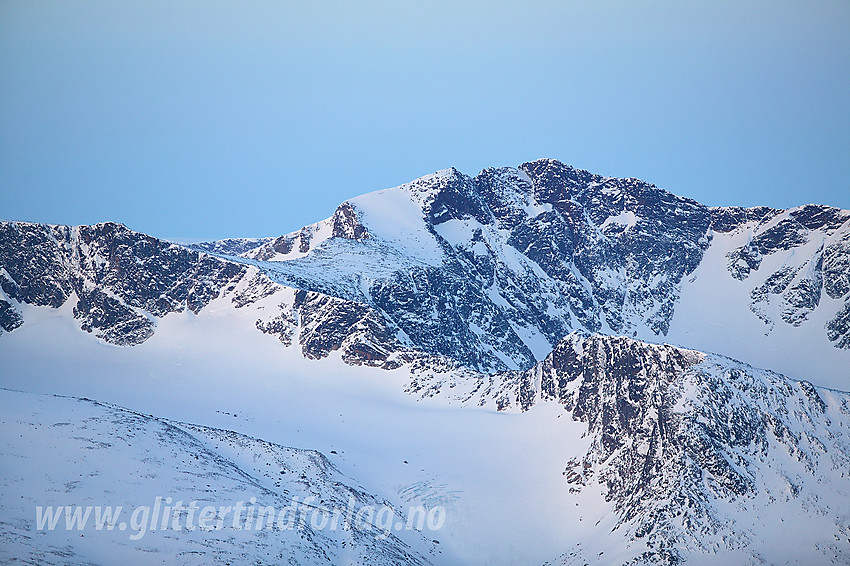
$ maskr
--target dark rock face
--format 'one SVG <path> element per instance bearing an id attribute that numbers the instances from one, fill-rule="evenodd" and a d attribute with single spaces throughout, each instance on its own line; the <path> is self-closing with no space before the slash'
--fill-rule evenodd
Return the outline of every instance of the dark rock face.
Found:
<path id="1" fill-rule="evenodd" d="M 765 312 L 774 295 L 779 299 L 779 313 L 782 320 L 793 326 L 799 326 L 819 304 L 823 285 L 823 280 L 821 268 L 822 262 L 821 257 L 817 256 L 814 268 L 808 276 L 805 272 L 806 265 L 796 269 L 786 266 L 775 272 L 766 279 L 765 283 L 751 291 L 751 309 L 771 330 L 776 322 Z"/>
<path id="2" fill-rule="evenodd" d="M 232 303 L 236 309 L 245 307 L 274 294 L 280 287 L 274 283 L 261 273 L 257 272 L 249 279 L 245 288 L 235 292 L 231 300 Z"/>
<path id="3" fill-rule="evenodd" d="M 79 266 L 82 277 L 109 288 L 129 306 L 143 309 L 158 317 L 187 308 L 196 314 L 225 288 L 235 283 L 245 272 L 245 267 L 228 262 L 147 236 L 132 232 L 123 226 L 115 224 L 102 224 L 90 227 L 79 227 L 79 244 L 81 252 Z"/>
<path id="4" fill-rule="evenodd" d="M 12 304 L 4 300 L 0 300 L 0 331 L 10 332 L 23 324 L 23 318 L 17 311 Z"/>
<path id="5" fill-rule="evenodd" d="M 73 310 L 75 318 L 82 320 L 81 328 L 88 332 L 96 332 L 97 336 L 111 343 L 124 346 L 129 346 L 142 343 L 152 336 L 154 332 L 154 322 L 143 314 L 138 312 L 129 306 L 97 289 L 81 295 Z"/>
<path id="6" fill-rule="evenodd" d="M 592 331 L 597 331 L 601 329 L 602 311 L 592 291 L 587 289 L 583 273 L 572 262 L 564 259 L 575 257 L 575 242 L 578 238 L 574 233 L 575 227 L 556 211 L 549 211 L 522 223 L 512 231 L 508 243 L 537 264 L 551 278 L 561 283 L 564 298 L 567 302 L 570 310 L 582 327 Z M 558 335 L 553 335 L 553 343 L 559 339 Z"/>
<path id="7" fill-rule="evenodd" d="M 244 274 L 246 267 L 131 231 L 119 224 L 109 223 L 75 228 L 5 222 L 0 224 L 0 265 L 6 272 L 0 276 L 0 283 L 8 296 L 21 302 L 58 308 L 75 293 L 74 316 L 81 320 L 82 328 L 109 342 L 121 345 L 139 344 L 152 336 L 156 317 L 188 309 L 196 313 Z"/>
<path id="8" fill-rule="evenodd" d="M 805 243 L 807 240 L 806 236 L 808 232 L 806 227 L 799 223 L 789 219 L 785 219 L 756 236 L 753 241 L 753 247 L 760 255 L 768 255 L 779 250 L 787 250 Z"/>
<path id="9" fill-rule="evenodd" d="M 605 179 L 604 177 L 566 165 L 558 161 L 550 159 L 543 159 L 523 164 L 520 168 L 529 176 L 533 183 L 535 196 L 542 202 L 552 203 L 558 209 L 563 208 L 573 196 L 581 192 L 590 185 L 602 183 Z"/>
<path id="10" fill-rule="evenodd" d="M 815 267 L 811 278 L 802 278 L 789 288 L 784 297 L 787 305 L 780 313 L 783 320 L 789 324 L 794 326 L 798 326 L 807 319 L 809 314 L 819 305 L 822 286 L 822 277 L 820 269 L 820 261 L 818 261 Z"/>
<path id="11" fill-rule="evenodd" d="M 830 341 L 835 342 L 836 347 L 846 349 L 850 349 L 850 302 L 844 304 L 844 306 L 836 315 L 836 316 L 827 323 L 827 335 Z"/>
<path id="12" fill-rule="evenodd" d="M 332 351 L 340 350 L 342 359 L 348 363 L 356 365 L 362 364 L 386 367 L 390 369 L 395 366 L 389 362 L 390 355 L 404 349 L 384 320 L 371 309 L 364 305 L 307 291 L 297 291 L 294 306 L 300 318 L 300 330 L 299 341 L 304 355 L 309 358 L 316 359 L 327 357 Z"/>
<path id="13" fill-rule="evenodd" d="M 665 334 L 668 330 L 681 279 L 696 268 L 709 244 L 711 218 L 707 208 L 692 200 L 679 197 L 640 180 L 602 178 L 552 160 L 542 160 L 520 166 L 531 178 L 537 200 L 550 205 L 563 220 L 554 222 L 555 230 L 572 234 L 572 250 L 562 249 L 565 254 L 547 261 L 550 275 L 566 271 L 571 263 L 588 282 L 609 326 L 615 333 L 632 331 L 633 324 L 624 318 L 623 312 L 635 315 L 657 334 Z M 542 230 L 529 230 L 523 241 L 555 241 L 557 233 L 550 233 L 549 222 L 532 224 Z M 610 222 L 617 217 L 624 222 Z"/>
<path id="14" fill-rule="evenodd" d="M 830 298 L 837 299 L 847 296 L 850 291 L 850 231 L 840 239 L 827 246 L 823 253 L 823 261 L 822 265 L 824 290 Z"/>
<path id="15" fill-rule="evenodd" d="M 398 329 L 389 325 L 383 316 L 365 304 L 310 291 L 296 290 L 293 298 L 288 299 L 279 294 L 284 288 L 272 281 L 263 272 L 255 271 L 246 275 L 232 294 L 231 300 L 236 308 L 244 308 L 270 297 L 276 297 L 277 304 L 269 308 L 268 304 L 259 307 L 258 312 L 270 313 L 256 320 L 255 325 L 260 332 L 276 336 L 286 347 L 298 342 L 303 356 L 310 359 L 322 359 L 338 351 L 343 361 L 353 365 L 368 365 L 392 369 L 400 365 L 400 359 L 411 360 L 417 355 L 409 350 L 409 343 L 397 338 Z"/>
<path id="16" fill-rule="evenodd" d="M 336 238 L 357 239 L 367 238 L 369 237 L 367 228 L 360 223 L 354 208 L 350 203 L 344 203 L 337 208 L 331 219 L 332 229 L 332 236 Z"/>
<path id="17" fill-rule="evenodd" d="M 754 207 L 750 208 L 736 207 L 714 207 L 710 209 L 712 229 L 718 232 L 725 233 L 731 232 L 747 222 L 765 222 L 782 211 L 766 207 Z"/>
<path id="18" fill-rule="evenodd" d="M 500 228 L 511 230 L 526 221 L 529 215 L 523 207 L 534 198 L 534 189 L 530 177 L 515 168 L 505 167 L 503 168 L 489 168 L 484 170 L 473 179 L 476 191 L 489 209 Z"/>
<path id="19" fill-rule="evenodd" d="M 810 230 L 823 230 L 828 234 L 840 228 L 850 217 L 847 212 L 836 208 L 820 205 L 815 205 L 811 204 L 802 207 L 790 213 L 791 217 L 799 224 Z"/>
<path id="20" fill-rule="evenodd" d="M 561 257 L 562 272 L 570 262 L 592 286 L 593 293 L 605 316 L 605 320 L 614 332 L 630 331 L 630 324 L 622 318 L 622 312 L 630 310 L 638 314 L 655 311 L 654 315 L 640 317 L 658 334 L 666 333 L 677 293 L 677 287 L 683 276 L 696 268 L 709 242 L 707 234 L 710 220 L 706 209 L 697 203 L 676 197 L 651 185 L 632 179 L 602 179 L 573 171 L 557 162 L 537 163 L 524 165 L 535 184 L 536 191 L 550 202 L 563 219 L 563 223 L 573 234 L 573 253 Z M 605 226 L 606 219 L 620 216 L 625 212 L 631 212 L 635 220 L 631 227 L 614 223 Z M 611 273 L 623 273 L 619 281 L 611 278 Z M 536 239 L 540 241 L 545 234 L 538 233 Z M 561 179 L 559 186 L 551 179 Z M 601 235 L 596 229 L 601 226 Z"/>
<path id="21" fill-rule="evenodd" d="M 8 296 L 21 302 L 41 306 L 60 307 L 72 292 L 73 286 L 67 259 L 70 254 L 70 227 L 53 227 L 25 223 L 3 222 L 0 225 L 0 266 L 6 273 L 0 272 L 0 285 Z"/>
<path id="22" fill-rule="evenodd" d="M 263 261 L 270 259 L 277 254 L 281 254 L 285 255 L 290 253 L 295 249 L 297 244 L 299 250 L 309 250 L 309 245 L 312 238 L 312 232 L 306 227 L 295 235 L 288 235 L 282 236 L 254 249 L 244 252 L 247 256 Z"/>
<path id="23" fill-rule="evenodd" d="M 782 250 L 787 250 L 806 243 L 808 231 L 804 226 L 791 219 L 785 219 L 764 231 L 757 234 L 748 244 L 729 253 L 729 271 L 736 278 L 742 280 L 748 277 L 752 271 L 758 270 L 764 256 Z"/>
<path id="24" fill-rule="evenodd" d="M 453 219 L 473 218 L 482 224 L 490 224 L 491 215 L 476 187 L 474 181 L 467 176 L 452 168 L 449 175 L 434 177 L 427 182 L 420 184 L 425 193 L 424 204 L 424 213 L 430 225 L 435 226 Z"/>

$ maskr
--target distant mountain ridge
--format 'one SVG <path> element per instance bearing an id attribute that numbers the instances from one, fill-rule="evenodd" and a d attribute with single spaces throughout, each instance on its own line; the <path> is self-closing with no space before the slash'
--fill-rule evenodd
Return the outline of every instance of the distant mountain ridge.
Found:
<path id="1" fill-rule="evenodd" d="M 334 350 L 353 333 L 370 332 L 368 358 L 385 360 L 395 351 L 410 349 L 445 357 L 482 373 L 528 368 L 543 359 L 564 336 L 575 330 L 668 341 L 733 356 L 797 376 L 819 379 L 806 371 L 808 360 L 782 360 L 789 345 L 814 354 L 822 369 L 841 375 L 850 359 L 850 212 L 813 204 L 783 211 L 769 208 L 710 208 L 639 180 L 603 177 L 550 160 L 538 160 L 515 168 L 486 169 L 473 178 L 451 169 L 343 202 L 329 219 L 277 238 L 235 239 L 182 246 L 137 233 L 111 222 L 89 227 L 44 226 L 10 222 L 0 223 L 0 330 L 11 331 L 23 322 L 14 301 L 57 307 L 74 293 L 81 326 L 110 342 L 127 345 L 141 342 L 153 333 L 157 317 L 186 309 L 196 312 L 217 295 L 231 293 L 239 284 L 271 290 L 270 281 L 299 291 L 277 316 L 257 322 L 260 329 L 291 341 L 286 329 L 298 326 L 295 301 L 319 301 L 339 320 L 321 319 L 320 328 L 337 336 L 319 350 Z M 700 306 L 701 293 L 730 290 L 709 309 Z M 345 304 L 343 315 L 330 305 Z M 367 320 L 368 332 L 356 325 Z"/>
<path id="2" fill-rule="evenodd" d="M 749 361 L 770 367 L 790 344 L 818 353 L 818 362 L 831 370 L 844 371 L 848 343 L 850 327 L 850 212 L 822 205 L 807 205 L 786 210 L 768 208 L 706 207 L 636 179 L 605 178 L 548 159 L 513 168 L 487 169 L 472 179 L 451 168 L 408 184 L 358 197 L 343 204 L 329 220 L 311 225 L 240 254 L 256 261 L 277 282 L 370 304 L 397 325 L 420 349 L 449 356 L 482 371 L 527 367 L 544 356 L 565 333 L 577 329 L 656 340 L 663 337 L 696 348 L 725 352 L 727 344 L 715 342 L 708 327 L 726 323 L 725 333 L 741 343 L 730 353 L 741 359 L 757 348 L 765 351 Z M 681 307 L 681 293 L 694 294 L 691 278 L 699 266 L 702 287 L 723 282 L 740 305 L 729 313 L 725 298 L 716 299 L 716 309 L 701 335 L 674 323 L 699 317 Z M 815 379 L 805 372 L 806 363 L 780 362 L 774 369 Z M 391 215 L 406 219 L 390 228 L 382 218 Z M 722 256 L 722 265 L 707 266 L 706 256 Z M 451 313 L 463 313 L 461 322 Z"/>

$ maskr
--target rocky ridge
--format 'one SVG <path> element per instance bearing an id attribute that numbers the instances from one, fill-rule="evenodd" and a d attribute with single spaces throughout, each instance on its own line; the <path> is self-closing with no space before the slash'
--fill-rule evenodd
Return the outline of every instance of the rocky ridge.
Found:
<path id="1" fill-rule="evenodd" d="M 609 539 L 565 553 L 559 564 L 608 563 L 595 552 L 619 545 L 633 555 L 628 564 L 676 564 L 697 559 L 755 563 L 763 561 L 777 539 L 766 525 L 775 523 L 779 508 L 798 524 L 803 516 L 819 525 L 818 543 L 805 539 L 785 557 L 804 561 L 841 563 L 850 559 L 850 518 L 836 511 L 848 497 L 841 486 L 847 485 L 850 462 L 850 395 L 799 382 L 716 355 L 709 355 L 665 344 L 649 344 L 629 338 L 574 333 L 565 338 L 545 360 L 525 372 L 507 372 L 483 395 L 503 407 L 528 410 L 538 403 L 558 403 L 576 420 L 587 424 L 588 451 L 570 457 L 563 473 L 574 494 L 597 490 L 611 506 Z M 789 525 L 779 529 L 792 540 L 796 527 Z"/>

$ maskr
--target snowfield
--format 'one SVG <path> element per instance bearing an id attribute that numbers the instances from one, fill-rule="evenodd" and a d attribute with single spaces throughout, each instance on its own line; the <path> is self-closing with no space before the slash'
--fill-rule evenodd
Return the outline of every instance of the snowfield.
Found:
<path id="1" fill-rule="evenodd" d="M 146 426 L 157 428 L 189 423 L 231 431 L 278 445 L 321 452 L 344 476 L 348 484 L 405 511 L 411 505 L 443 505 L 447 511 L 445 525 L 414 550 L 430 564 L 542 563 L 569 547 L 578 518 L 564 512 L 574 506 L 560 472 L 571 444 L 581 445 L 581 425 L 560 416 L 564 409 L 546 405 L 528 413 L 508 414 L 443 399 L 421 399 L 403 392 L 408 379 L 407 371 L 349 366 L 338 359 L 304 360 L 297 347 L 284 348 L 274 337 L 257 334 L 251 314 L 235 311 L 222 300 L 198 315 L 182 312 L 160 319 L 154 338 L 132 349 L 109 345 L 78 331 L 68 313 L 34 307 L 25 326 L 0 340 L 2 387 L 32 393 L 83 397 L 128 408 L 145 416 Z M 192 446 L 168 446 L 176 455 L 149 462 L 145 458 L 162 450 L 155 440 L 123 447 L 102 407 L 85 402 L 4 391 L 4 405 L 18 409 L 3 413 L 3 475 L 5 484 L 3 520 L 18 524 L 16 533 L 34 537 L 35 505 L 151 505 L 156 495 L 222 501 L 214 505 L 231 505 L 250 491 L 243 485 L 216 488 L 216 496 L 193 488 L 194 480 L 176 482 L 183 462 L 194 455 Z M 151 555 L 145 549 L 157 548 L 163 563 L 181 562 L 182 533 L 162 533 L 134 543 L 113 530 L 90 544 L 76 533 L 53 544 L 72 546 L 78 563 L 97 562 L 117 544 L 130 562 L 144 563 Z M 39 430 L 48 431 L 53 422 L 72 421 L 68 436 L 78 436 L 87 419 L 96 418 L 97 441 L 116 446 L 90 454 L 79 447 L 84 441 L 46 446 Z M 98 474 L 78 490 L 65 494 L 62 485 L 92 473 Z M 240 549 L 253 543 L 250 538 L 228 545 L 222 556 L 238 556 Z M 111 484 L 103 481 L 104 469 L 114 466 L 127 474 L 115 473 Z M 74 419 L 52 414 L 51 403 L 63 412 L 73 407 Z M 30 473 L 45 477 L 39 468 L 52 470 L 45 481 L 29 482 Z M 11 467 L 20 452 L 31 460 L 25 467 Z M 9 544 L 5 556 L 16 556 L 21 546 Z M 284 552 L 288 543 L 284 540 L 268 552 Z M 298 563 L 338 563 L 303 557 Z M 280 562 L 249 553 L 267 565 Z M 62 496 L 53 496 L 47 485 L 56 486 Z M 194 470 L 192 476 L 217 472 Z M 526 547 L 529 539 L 537 541 L 533 549 Z M 139 442 L 149 435 L 138 431 Z M 241 457 L 250 461 L 250 448 Z M 206 552 L 197 563 L 211 558 Z M 82 459 L 72 467 L 67 462 Z"/>

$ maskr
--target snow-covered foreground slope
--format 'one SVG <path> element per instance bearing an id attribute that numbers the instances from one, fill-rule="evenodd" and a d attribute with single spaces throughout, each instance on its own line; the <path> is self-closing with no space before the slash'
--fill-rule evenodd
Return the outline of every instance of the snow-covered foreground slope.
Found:
<path id="1" fill-rule="evenodd" d="M 45 564 L 426 564 L 435 544 L 418 531 L 392 528 L 396 521 L 405 521 L 405 514 L 359 488 L 319 452 L 284 447 L 232 432 L 165 420 L 94 401 L 0 390 L 3 466 L 0 520 L 3 532 L 0 561 Z M 245 505 L 239 513 L 222 507 L 234 507 L 241 502 Z M 387 509 L 377 521 L 373 510 Z"/>

